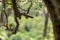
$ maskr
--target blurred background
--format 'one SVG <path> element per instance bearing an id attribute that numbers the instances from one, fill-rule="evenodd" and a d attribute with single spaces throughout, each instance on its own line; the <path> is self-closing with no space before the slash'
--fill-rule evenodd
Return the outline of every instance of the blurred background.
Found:
<path id="1" fill-rule="evenodd" d="M 21 13 L 27 13 L 28 11 L 28 15 L 32 16 L 34 18 L 30 18 L 26 19 L 26 17 L 22 15 L 21 18 L 22 19 L 18 19 L 17 17 L 19 23 L 19 27 L 16 34 L 12 34 L 12 31 L 10 31 L 6 30 L 6 24 L 8 24 L 8 28 L 10 29 L 11 28 L 15 29 L 17 24 L 16 23 L 14 17 L 14 11 L 13 7 L 12 0 L 0 0 L 0 40 L 54 40 L 53 29 L 52 30 L 52 25 L 49 14 L 48 13 L 48 12 L 44 3 L 42 0 L 16 0 L 17 5 L 18 9 Z M 16 12 L 16 14 L 17 14 L 17 13 Z M 7 16 L 6 17 L 6 15 L 7 15 Z M 8 18 L 8 19 L 7 20 L 7 18 Z"/>

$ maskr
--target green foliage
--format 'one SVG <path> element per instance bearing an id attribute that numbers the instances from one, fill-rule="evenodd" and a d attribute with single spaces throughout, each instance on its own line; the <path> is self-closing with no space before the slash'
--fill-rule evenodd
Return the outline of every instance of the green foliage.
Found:
<path id="1" fill-rule="evenodd" d="M 10 38 L 10 40 L 22 40 L 22 38 L 19 34 L 17 35 L 12 35 Z"/>
<path id="2" fill-rule="evenodd" d="M 38 16 L 38 17 L 35 17 L 32 19 L 30 18 L 27 19 L 23 15 L 21 20 L 19 20 L 19 24 L 21 25 L 19 26 L 17 34 L 14 35 L 13 34 L 12 35 L 10 31 L 4 32 L 4 34 L 6 35 L 5 37 L 3 36 L 4 38 L 7 37 L 6 39 L 8 40 L 9 38 L 10 40 L 45 40 L 46 39 L 46 40 L 53 40 L 53 30 L 52 30 L 52 24 L 49 18 L 48 29 L 47 29 L 47 37 L 45 38 L 43 37 L 43 29 L 44 29 L 44 16 Z M 9 22 L 11 24 L 12 23 L 13 25 L 12 27 L 14 28 L 16 24 L 15 23 L 14 20 L 12 20 L 13 18 L 12 16 L 9 17 Z M 1 36 L 2 34 L 0 34 Z M 5 31 L 3 30 L 3 31 Z M 1 32 L 2 33 L 2 32 Z M 6 33 L 6 34 L 5 33 Z"/>
<path id="3" fill-rule="evenodd" d="M 19 39 L 19 40 L 43 40 L 46 39 L 49 40 L 50 39 L 52 40 L 53 39 L 53 31 L 52 31 L 52 25 L 50 19 L 49 19 L 48 29 L 47 29 L 47 37 L 45 38 L 43 37 L 43 29 L 44 29 L 44 16 L 38 16 L 38 17 L 34 17 L 32 20 L 31 18 L 26 19 L 23 15 L 21 20 L 19 20 L 19 24 L 20 24 L 17 34 L 16 35 L 13 35 L 10 37 L 11 40 L 15 39 L 14 40 L 18 40 Z M 12 22 L 13 20 L 11 20 Z M 11 19 L 12 19 L 12 18 Z M 17 37 L 18 36 L 18 37 Z"/>
<path id="4" fill-rule="evenodd" d="M 52 28 L 52 24 L 50 20 L 51 19 L 49 19 L 47 31 L 47 37 L 43 37 L 43 33 L 44 27 L 45 16 L 41 16 L 39 15 L 39 11 L 42 10 L 43 5 L 41 4 L 43 3 L 38 2 L 40 3 L 34 2 L 37 0 L 32 0 L 33 5 L 32 6 L 29 12 L 29 16 L 30 15 L 34 17 L 33 19 L 30 18 L 26 19 L 23 15 L 20 21 L 18 18 L 19 24 L 19 26 L 17 34 L 13 34 L 9 31 L 5 31 L 6 28 L 3 26 L 4 27 L 0 27 L 0 38 L 3 38 L 3 40 L 54 40 L 54 37 Z M 14 15 L 12 13 L 11 16 L 8 17 L 8 25 L 12 24 L 12 28 L 14 28 L 15 30 L 16 24 L 14 20 Z M 23 3 L 19 3 L 22 1 L 18 0 L 19 4 L 20 5 L 22 9 L 27 10 L 31 2 L 28 2 L 24 4 Z M 7 9 L 12 7 L 12 5 L 6 4 L 8 5 L 7 8 Z M 11 0 L 8 0 L 9 3 L 11 3 Z M 38 15 L 40 16 L 36 16 L 36 14 Z M 30 0 L 28 0 L 28 1 L 29 1 Z"/>

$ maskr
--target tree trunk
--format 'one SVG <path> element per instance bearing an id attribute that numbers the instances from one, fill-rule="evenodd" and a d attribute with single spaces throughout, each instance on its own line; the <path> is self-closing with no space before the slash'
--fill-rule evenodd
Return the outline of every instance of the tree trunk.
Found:
<path id="1" fill-rule="evenodd" d="M 46 6 L 49 13 L 50 13 L 50 17 L 53 24 L 53 28 L 55 40 L 60 40 L 60 0 L 43 0 Z"/>
<path id="2" fill-rule="evenodd" d="M 47 30 L 48 24 L 49 14 L 47 14 L 49 13 L 45 14 L 45 21 L 44 26 L 43 35 L 45 38 L 47 34 Z"/>

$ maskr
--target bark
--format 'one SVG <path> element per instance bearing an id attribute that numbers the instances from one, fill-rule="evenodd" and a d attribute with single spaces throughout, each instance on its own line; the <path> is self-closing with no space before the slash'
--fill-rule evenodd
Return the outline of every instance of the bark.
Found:
<path id="1" fill-rule="evenodd" d="M 16 0 L 12 0 L 12 3 L 14 12 L 14 16 L 16 24 L 16 27 L 14 31 L 13 32 L 15 35 L 18 29 L 19 25 L 19 23 L 17 18 L 17 16 L 20 20 L 22 15 L 26 17 L 27 19 L 28 17 L 33 18 L 33 17 L 28 15 L 25 13 L 20 13 L 20 11 L 18 9 Z"/>
<path id="2" fill-rule="evenodd" d="M 21 17 L 22 15 L 26 17 L 27 18 L 32 18 L 34 17 L 30 16 L 26 13 L 21 13 L 18 8 L 17 5 L 17 4 L 16 0 L 12 0 L 12 2 L 11 0 L 14 12 L 14 18 L 16 23 L 16 27 L 17 28 L 13 29 L 13 34 L 16 34 L 19 26 L 19 23 L 17 18 L 21 19 Z M 30 8 L 29 7 L 29 9 L 30 9 Z M 29 11 L 28 12 L 29 14 Z"/>
<path id="3" fill-rule="evenodd" d="M 46 6 L 49 13 L 50 13 L 50 17 L 53 24 L 53 28 L 55 40 L 60 40 L 60 0 L 43 0 Z"/>
<path id="4" fill-rule="evenodd" d="M 16 0 L 12 0 L 12 2 L 14 13 L 14 18 L 16 23 L 16 27 L 13 31 L 13 34 L 16 34 L 17 30 L 18 30 L 19 24 L 17 17 L 20 18 L 21 18 L 21 15 L 18 9 L 17 10 Z"/>
<path id="5" fill-rule="evenodd" d="M 28 14 L 32 6 L 33 5 L 32 0 L 30 0 L 31 3 L 27 11 L 27 15 Z"/>
<path id="6" fill-rule="evenodd" d="M 48 24 L 49 14 L 47 14 L 49 13 L 45 14 L 45 19 L 44 28 L 43 32 L 44 30 L 43 35 L 45 38 L 47 34 L 47 30 Z"/>
<path id="7" fill-rule="evenodd" d="M 9 30 L 8 25 L 8 16 L 6 12 L 6 2 L 5 4 L 6 0 L 2 0 L 3 8 L 2 9 L 2 13 L 5 15 L 6 19 L 3 19 L 4 25 L 5 25 L 7 30 Z M 4 18 L 4 17 L 3 16 L 3 18 Z"/>
<path id="8" fill-rule="evenodd" d="M 4 18 L 3 10 L 0 15 L 1 20 L 0 18 L 1 23 L 3 23 L 3 16 Z"/>

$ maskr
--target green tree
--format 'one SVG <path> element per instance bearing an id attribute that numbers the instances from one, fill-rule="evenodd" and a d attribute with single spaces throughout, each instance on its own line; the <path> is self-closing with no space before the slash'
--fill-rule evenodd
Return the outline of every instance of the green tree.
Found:
<path id="1" fill-rule="evenodd" d="M 49 12 L 51 19 L 51 20 L 53 24 L 53 28 L 55 39 L 56 40 L 60 40 L 60 0 L 43 0 Z"/>

